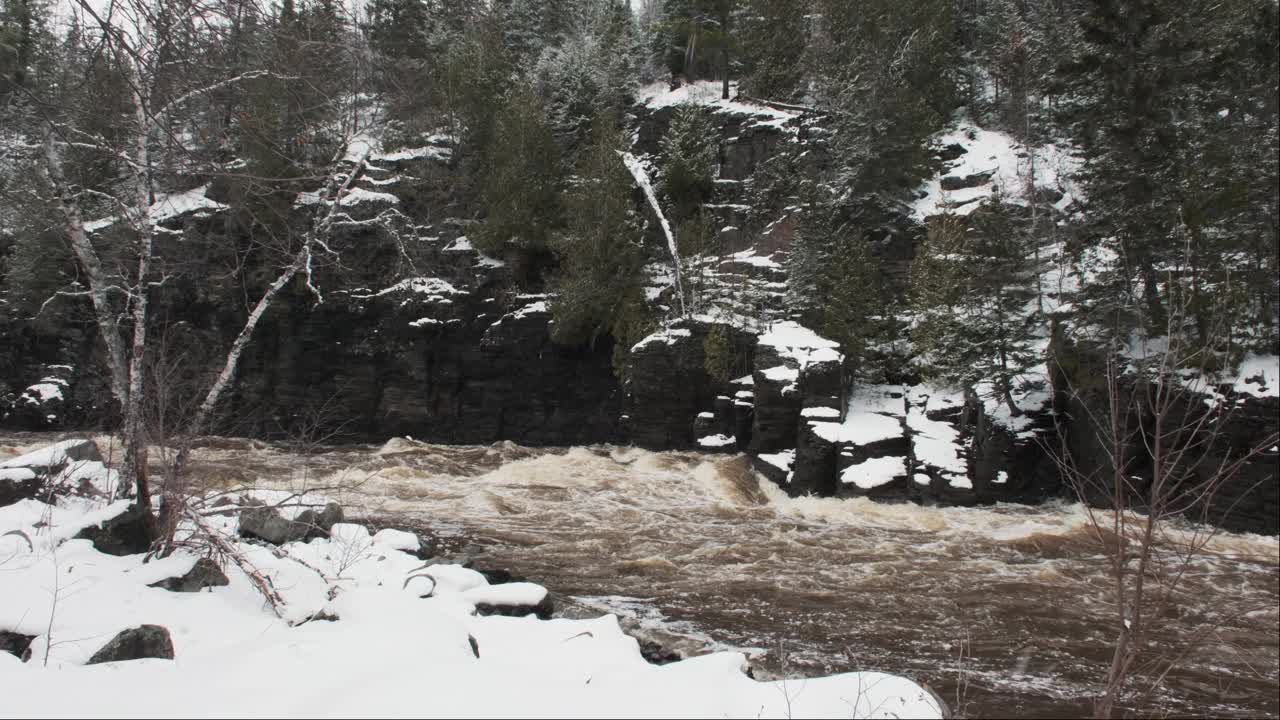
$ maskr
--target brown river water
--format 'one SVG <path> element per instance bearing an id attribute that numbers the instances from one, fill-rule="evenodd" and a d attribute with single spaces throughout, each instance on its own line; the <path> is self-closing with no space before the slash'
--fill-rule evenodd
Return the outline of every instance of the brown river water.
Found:
<path id="1" fill-rule="evenodd" d="M 648 452 L 627 448 L 530 449 L 504 443 L 488 447 L 436 446 L 397 438 L 383 446 L 348 446 L 304 454 L 257 441 L 219 439 L 206 442 L 195 454 L 192 477 L 213 487 L 240 483 L 316 490 L 343 502 L 348 514 L 375 524 L 415 529 L 434 539 L 441 552 L 473 557 L 479 567 L 506 569 L 552 589 L 564 614 L 616 613 L 636 633 L 687 653 L 730 648 L 749 653 L 756 677 L 803 677 L 855 669 L 905 674 L 933 688 L 958 715 L 973 717 L 1060 717 L 1087 714 L 1110 659 L 1114 622 L 1106 565 L 1084 508 L 1074 504 L 948 508 L 817 498 L 793 499 L 754 473 L 743 456 Z M 1280 540 L 1252 535 L 1218 534 L 1190 564 L 1169 610 L 1157 623 L 1155 649 L 1158 657 L 1180 657 L 1157 689 L 1129 702 L 1125 713 L 1140 716 L 1280 717 Z M 53 436 L 0 437 L 0 457 L 49 441 Z M 1189 542 L 1205 531 L 1188 524 L 1170 530 L 1172 542 Z"/>

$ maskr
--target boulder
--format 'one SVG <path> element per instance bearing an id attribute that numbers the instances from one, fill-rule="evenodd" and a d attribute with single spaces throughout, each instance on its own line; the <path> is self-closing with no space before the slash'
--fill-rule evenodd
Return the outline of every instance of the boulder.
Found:
<path id="1" fill-rule="evenodd" d="M 156 625 L 144 625 L 122 631 L 92 656 L 86 664 L 90 665 L 150 658 L 174 659 L 174 650 L 169 631 L 164 627 Z"/>
<path id="2" fill-rule="evenodd" d="M 190 570 L 182 576 L 169 578 L 153 583 L 149 587 L 159 588 L 175 592 L 197 592 L 207 587 L 224 586 L 229 584 L 228 578 L 215 561 L 209 558 L 199 558 Z"/>
<path id="3" fill-rule="evenodd" d="M 99 552 L 110 555 L 123 556 L 147 552 L 155 538 L 155 523 L 149 512 L 138 504 L 131 504 L 120 514 L 95 526 L 86 527 L 76 534 L 76 539 L 88 539 Z"/>
<path id="4" fill-rule="evenodd" d="M 29 468 L 16 467 L 0 469 L 0 507 L 11 505 L 23 500 L 35 498 L 44 486 L 44 478 Z"/>
<path id="5" fill-rule="evenodd" d="M 263 506 L 246 508 L 240 513 L 239 533 L 241 537 L 261 540 L 278 545 L 301 539 L 306 536 L 306 527 L 284 518 L 275 509 Z"/>
<path id="6" fill-rule="evenodd" d="M 6 652 L 15 656 L 25 662 L 30 659 L 30 646 L 35 636 L 4 630 L 0 630 L 0 652 Z"/>
<path id="7" fill-rule="evenodd" d="M 837 466 L 839 423 L 806 419 L 801 424 L 797 445 L 792 481 L 786 487 L 788 493 L 795 495 L 813 495 L 830 496 L 835 494 L 837 487 Z"/>
<path id="8" fill-rule="evenodd" d="M 303 540 L 315 537 L 327 537 L 334 524 L 341 523 L 344 518 L 344 512 L 339 504 L 331 502 L 326 504 L 324 508 L 318 512 L 310 509 L 301 512 L 293 522 L 297 525 L 301 525 L 305 530 Z M 294 535 L 298 532 L 298 528 L 293 528 Z"/>
<path id="9" fill-rule="evenodd" d="M 489 616 L 493 615 L 511 617 L 523 617 L 531 615 L 543 620 L 551 619 L 554 611 L 554 604 L 549 593 L 542 601 L 534 605 L 522 604 L 502 604 L 476 603 L 476 614 L 482 616 Z"/>

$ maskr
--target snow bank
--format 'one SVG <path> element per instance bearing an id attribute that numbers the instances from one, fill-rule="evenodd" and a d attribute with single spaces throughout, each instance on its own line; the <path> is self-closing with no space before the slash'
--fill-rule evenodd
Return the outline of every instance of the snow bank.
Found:
<path id="1" fill-rule="evenodd" d="M 759 337 L 758 345 L 776 348 L 780 355 L 796 360 L 802 370 L 810 364 L 821 362 L 839 362 L 844 358 L 838 350 L 838 343 L 824 338 L 793 321 L 784 321 L 772 324 L 765 333 Z"/>
<path id="2" fill-rule="evenodd" d="M 957 145 L 967 151 L 949 164 L 943 173 L 925 182 L 921 189 L 923 196 L 914 203 L 913 209 L 918 220 L 947 210 L 963 216 L 977 208 L 982 200 L 998 192 L 1005 202 L 1023 204 L 1027 203 L 1027 179 L 1033 179 L 1035 187 L 1057 189 L 1065 194 L 1057 206 L 1063 209 L 1083 196 L 1071 178 L 1080 168 L 1080 161 L 1071 147 L 1057 144 L 1048 144 L 1030 149 L 1007 133 L 983 129 L 962 117 L 947 130 L 934 137 L 933 144 L 938 147 Z M 942 188 L 942 176 L 964 177 L 990 174 L 990 180 L 975 187 L 947 191 Z"/>
<path id="3" fill-rule="evenodd" d="M 861 489 L 868 490 L 888 484 L 896 478 L 907 474 L 906 457 L 891 457 L 870 458 L 861 463 L 847 467 L 841 472 L 841 483 L 852 484 Z"/>
<path id="4" fill-rule="evenodd" d="M 228 585 L 189 594 L 149 587 L 150 583 L 187 573 L 197 558 L 185 551 L 144 563 L 141 555 L 118 557 L 99 554 L 88 540 L 67 540 L 78 528 L 120 512 L 124 508 L 70 497 L 56 507 L 29 500 L 0 509 L 0 533 L 20 529 L 32 539 L 0 535 L 5 590 L 0 595 L 0 629 L 35 635 L 30 663 L 0 652 L 0 677 L 6 716 L 123 716 L 344 717 L 348 716 L 515 717 L 941 717 L 939 704 L 930 693 L 909 680 L 879 673 L 855 673 L 805 680 L 757 682 L 745 675 L 746 657 L 726 651 L 661 666 L 649 665 L 613 615 L 584 620 L 475 616 L 477 603 L 536 605 L 546 597 L 546 589 L 530 583 L 491 586 L 479 573 L 452 564 L 422 567 L 419 560 L 401 551 L 408 538 L 386 530 L 372 536 L 360 525 L 338 524 L 330 537 L 272 548 L 237 541 L 233 517 L 205 518 L 285 599 L 284 619 L 272 614 L 240 568 L 227 564 Z M 85 661 L 119 631 L 143 624 L 162 625 L 171 633 L 175 660 L 141 660 L 86 666 Z"/>

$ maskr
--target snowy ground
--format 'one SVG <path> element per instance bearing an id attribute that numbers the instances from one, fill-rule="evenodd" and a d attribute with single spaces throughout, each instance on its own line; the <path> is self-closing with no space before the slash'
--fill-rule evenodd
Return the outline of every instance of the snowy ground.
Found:
<path id="1" fill-rule="evenodd" d="M 238 541 L 235 515 L 206 515 L 203 520 L 273 586 L 284 600 L 279 618 L 234 563 L 223 565 L 231 584 L 194 593 L 175 593 L 147 585 L 188 571 L 198 556 L 185 550 L 147 563 L 141 555 L 117 557 L 99 553 L 88 540 L 71 539 L 78 530 L 120 512 L 125 503 L 72 497 L 51 504 L 29 499 L 0 509 L 0 629 L 35 636 L 29 663 L 0 651 L 0 683 L 6 716 L 224 716 L 797 717 L 939 717 L 940 709 L 932 695 L 909 680 L 877 673 L 852 673 L 817 679 L 757 682 L 744 674 L 746 659 L 739 653 L 720 652 L 663 666 L 649 665 L 612 615 L 586 620 L 475 616 L 476 603 L 523 604 L 539 601 L 547 591 L 530 583 L 490 586 L 481 574 L 455 565 L 424 565 L 402 549 L 414 544 L 406 533 L 385 530 L 371 536 L 363 526 L 338 523 L 328 537 L 276 547 Z M 172 633 L 175 660 L 150 659 L 85 666 L 85 661 L 119 631 L 143 624 L 163 625 Z M 323 612 L 337 621 L 310 619 Z"/>

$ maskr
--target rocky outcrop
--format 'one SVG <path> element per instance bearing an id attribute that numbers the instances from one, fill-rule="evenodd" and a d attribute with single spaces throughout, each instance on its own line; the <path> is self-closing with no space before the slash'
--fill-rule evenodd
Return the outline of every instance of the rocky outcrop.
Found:
<path id="1" fill-rule="evenodd" d="M 722 333 L 711 340 L 712 358 L 721 357 L 723 372 L 713 375 L 708 362 L 708 337 L 717 326 L 703 322 L 688 320 L 675 323 L 641 340 L 631 350 L 625 370 L 625 429 L 630 440 L 638 446 L 650 449 L 739 449 L 740 410 L 729 398 L 738 392 L 736 384 L 726 378 L 752 362 L 753 338 L 747 333 L 718 326 Z M 715 437 L 714 446 L 702 442 Z"/>
<path id="2" fill-rule="evenodd" d="M 175 655 L 169 631 L 164 627 L 157 625 L 143 625 L 122 631 L 92 656 L 85 664 L 89 665 L 151 658 L 162 659 L 173 659 Z"/>
<path id="3" fill-rule="evenodd" d="M 834 494 L 843 388 L 843 358 L 836 349 L 836 343 L 822 338 L 792 321 L 773 324 L 758 340 L 753 375 L 755 409 L 751 449 L 765 475 L 776 477 L 786 462 L 786 452 L 794 448 L 791 464 L 782 480 L 783 486 L 792 494 Z"/>

